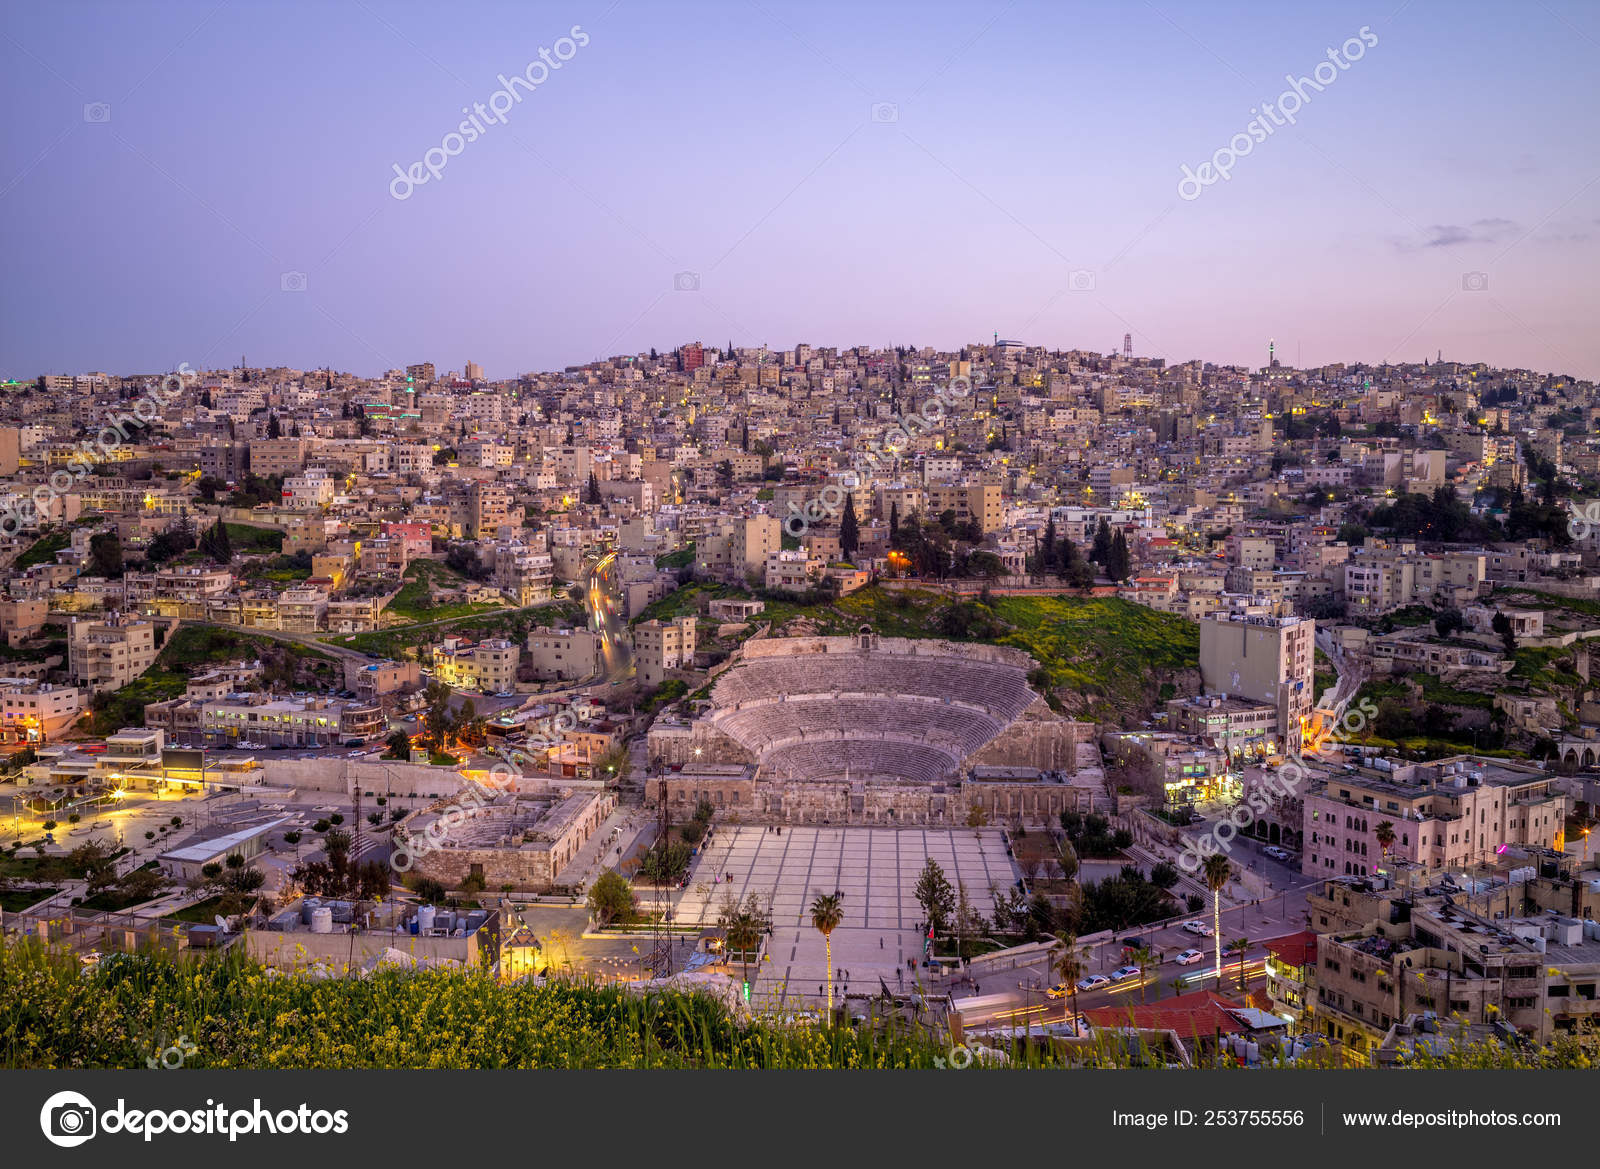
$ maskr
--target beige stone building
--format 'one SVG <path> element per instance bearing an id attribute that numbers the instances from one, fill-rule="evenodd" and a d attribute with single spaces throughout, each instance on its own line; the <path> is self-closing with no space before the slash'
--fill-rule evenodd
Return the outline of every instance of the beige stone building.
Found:
<path id="1" fill-rule="evenodd" d="M 74 681 L 86 687 L 90 694 L 119 689 L 126 686 L 146 670 L 155 660 L 154 626 L 150 622 L 131 617 L 113 616 L 102 620 L 73 617 L 69 621 L 68 656 L 69 674 Z"/>
<path id="2" fill-rule="evenodd" d="M 691 615 L 667 621 L 655 620 L 641 622 L 633 627 L 633 646 L 638 678 L 647 687 L 659 686 L 665 679 L 667 671 L 685 669 L 692 667 L 696 644 L 696 619 Z"/>

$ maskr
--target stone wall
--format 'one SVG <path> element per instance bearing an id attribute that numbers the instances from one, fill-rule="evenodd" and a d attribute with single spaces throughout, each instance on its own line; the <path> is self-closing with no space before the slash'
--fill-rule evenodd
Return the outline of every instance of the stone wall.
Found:
<path id="1" fill-rule="evenodd" d="M 653 726 L 647 737 L 649 762 L 652 768 L 701 764 L 737 764 L 753 766 L 757 762 L 755 754 L 702 720 L 686 725 Z"/>
<path id="2" fill-rule="evenodd" d="M 1041 701 L 1032 705 L 1020 719 L 1010 725 L 993 741 L 971 756 L 967 762 L 972 766 L 1024 767 L 1071 772 L 1077 771 L 1077 745 L 1094 740 L 1095 724 L 1059 718 Z"/>

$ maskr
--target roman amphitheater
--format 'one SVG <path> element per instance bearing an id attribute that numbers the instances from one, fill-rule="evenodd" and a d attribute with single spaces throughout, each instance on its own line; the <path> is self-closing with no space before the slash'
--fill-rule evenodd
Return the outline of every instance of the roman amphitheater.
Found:
<path id="1" fill-rule="evenodd" d="M 1097 765 L 1092 725 L 1059 718 L 1026 682 L 1034 660 L 1017 649 L 934 640 L 881 638 L 865 626 L 853 637 L 759 638 L 748 641 L 714 683 L 690 721 L 659 720 L 648 735 L 652 774 L 666 782 L 669 804 L 687 807 L 709 799 L 724 817 L 756 822 L 835 824 L 932 825 L 1055 820 L 1063 810 L 1089 810 L 1103 791 L 1097 766 L 1080 770 L 1080 760 Z"/>

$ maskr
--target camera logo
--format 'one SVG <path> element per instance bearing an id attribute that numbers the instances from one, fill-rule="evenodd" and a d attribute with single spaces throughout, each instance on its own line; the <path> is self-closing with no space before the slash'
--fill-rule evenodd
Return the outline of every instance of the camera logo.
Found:
<path id="1" fill-rule="evenodd" d="M 302 293 L 307 290 L 308 282 L 306 273 L 295 271 L 282 273 L 280 279 L 280 288 L 283 293 Z"/>
<path id="2" fill-rule="evenodd" d="M 1076 269 L 1069 272 L 1068 286 L 1071 291 L 1094 291 L 1096 287 L 1096 275 L 1092 270 Z"/>
<path id="3" fill-rule="evenodd" d="M 1484 291 L 1489 288 L 1489 279 L 1488 274 L 1480 271 L 1473 271 L 1462 274 L 1462 289 L 1469 292 Z"/>
<path id="4" fill-rule="evenodd" d="M 104 102 L 92 102 L 84 104 L 83 111 L 83 118 L 85 122 L 93 124 L 103 124 L 111 122 L 111 106 Z"/>
<path id="5" fill-rule="evenodd" d="M 870 117 L 872 122 L 884 124 L 898 122 L 898 108 L 896 104 L 885 102 L 873 103 L 870 109 Z"/>
<path id="6" fill-rule="evenodd" d="M 58 1147 L 76 1147 L 93 1138 L 97 1130 L 97 1108 L 84 1096 L 74 1091 L 61 1091 L 49 1097 L 41 1109 L 40 1122 L 45 1138 Z"/>
<path id="7" fill-rule="evenodd" d="M 680 292 L 695 292 L 700 290 L 700 277 L 698 273 L 690 271 L 682 271 L 674 274 L 674 290 Z"/>

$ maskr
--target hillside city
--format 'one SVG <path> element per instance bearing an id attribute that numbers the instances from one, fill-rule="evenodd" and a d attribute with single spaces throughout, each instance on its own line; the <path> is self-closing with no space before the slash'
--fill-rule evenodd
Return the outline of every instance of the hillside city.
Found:
<path id="1" fill-rule="evenodd" d="M 1137 357 L 1130 336 L 1111 352 L 1052 350 L 997 337 L 957 349 L 681 344 L 508 379 L 423 362 L 379 375 L 267 366 L 44 376 L 0 385 L 0 736 L 0 903 L 8 948 L 32 938 L 89 976 L 158 949 L 180 963 L 224 953 L 334 983 L 401 969 L 545 990 L 575 982 L 706 995 L 723 1018 L 786 1031 L 827 1024 L 990 1062 L 1379 1067 L 1492 1055 L 1515 1065 L 1593 1058 L 1600 1007 L 1600 862 L 1589 849 L 1600 797 L 1600 702 L 1588 648 L 1600 632 L 1600 400 L 1589 380 L 1457 361 L 1293 368 L 1268 344 L 1255 368 Z M 108 1033 L 88 1061 L 112 1066 L 149 1053 Z M 332 1035 L 293 1056 L 308 1066 L 335 1059 Z"/>

